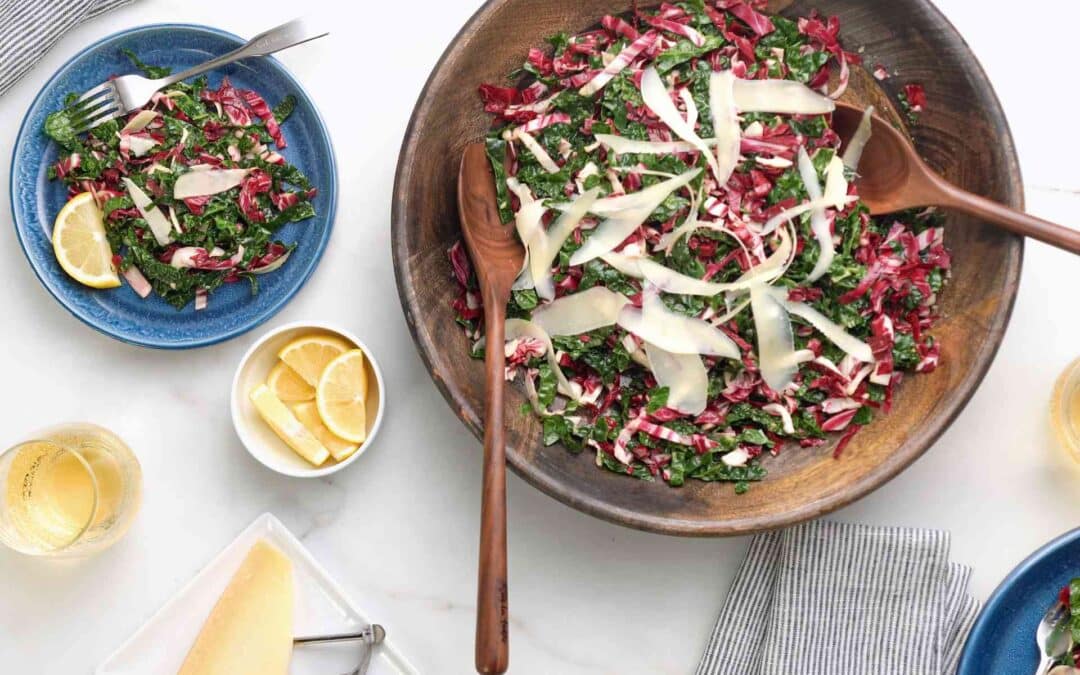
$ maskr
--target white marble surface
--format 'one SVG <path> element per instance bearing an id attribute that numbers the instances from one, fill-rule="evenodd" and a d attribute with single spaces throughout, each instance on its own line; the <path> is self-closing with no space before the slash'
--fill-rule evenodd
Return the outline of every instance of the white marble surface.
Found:
<path id="1" fill-rule="evenodd" d="M 306 318 L 336 320 L 359 334 L 377 354 L 388 375 L 389 409 L 379 444 L 347 471 L 326 480 L 295 480 L 272 475 L 244 452 L 229 425 L 228 384 L 237 360 L 256 335 L 198 351 L 163 353 L 130 347 L 101 336 L 70 317 L 34 279 L 10 226 L 0 231 L 0 294 L 4 315 L 0 344 L 0 446 L 37 427 L 67 419 L 91 420 L 116 430 L 137 450 L 145 472 L 146 500 L 140 517 L 126 540 L 96 558 L 57 563 L 0 551 L 0 652 L 4 673 L 62 675 L 89 672 L 258 514 L 269 509 L 281 518 L 355 597 L 388 628 L 401 649 L 426 673 L 463 673 L 471 671 L 479 474 L 479 448 L 436 392 L 412 346 L 394 289 L 389 247 L 389 203 L 396 156 L 408 116 L 426 75 L 450 38 L 479 4 L 477 0 L 341 3 L 309 0 L 333 17 L 331 38 L 281 56 L 318 102 L 336 141 L 343 189 L 333 244 L 313 280 L 270 325 Z M 1040 544 L 1076 524 L 1080 511 L 1080 471 L 1063 458 L 1047 430 L 1047 397 L 1056 374 L 1080 352 L 1079 261 L 1040 244 L 1029 244 L 1012 324 L 990 373 L 964 413 L 926 456 L 884 488 L 837 515 L 841 519 L 950 529 L 955 559 L 975 565 L 974 592 L 984 599 L 1008 570 Z M 678 540 L 621 529 L 572 511 L 512 477 L 509 485 L 513 672 L 517 673 L 690 673 L 746 544 L 746 540 Z M 1069 83 L 1080 7 L 1069 0 L 1031 0 L 1005 14 L 968 0 L 938 2 L 982 60 L 1004 103 L 1018 144 L 1031 212 L 1080 227 L 1080 142 L 1075 129 L 1076 89 Z M 295 14 L 297 3 L 275 0 L 236 2 L 145 0 L 70 33 L 0 104 L 0 190 L 7 191 L 11 144 L 24 111 L 45 77 L 82 46 L 122 27 L 158 21 L 196 21 L 247 35 Z M 1017 43 L 1017 32 L 1038 30 L 1034 45 Z"/>

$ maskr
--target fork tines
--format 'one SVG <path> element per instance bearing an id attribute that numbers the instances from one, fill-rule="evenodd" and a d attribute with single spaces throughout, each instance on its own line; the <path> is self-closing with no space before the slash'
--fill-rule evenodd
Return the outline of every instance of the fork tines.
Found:
<path id="1" fill-rule="evenodd" d="M 108 81 L 87 91 L 66 109 L 76 133 L 84 133 L 125 113 L 114 84 Z"/>

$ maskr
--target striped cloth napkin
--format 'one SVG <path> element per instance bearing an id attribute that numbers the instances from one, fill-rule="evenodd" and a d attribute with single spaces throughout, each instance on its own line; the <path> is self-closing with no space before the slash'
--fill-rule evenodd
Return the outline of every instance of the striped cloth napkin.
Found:
<path id="1" fill-rule="evenodd" d="M 18 80 L 72 27 L 118 7 L 128 4 L 134 0 L 0 0 L 0 96 L 4 93 Z"/>
<path id="2" fill-rule="evenodd" d="M 980 606 L 967 592 L 971 569 L 949 561 L 949 533 L 932 530 L 878 527 L 819 521 L 755 537 L 732 585 L 697 671 L 698 675 L 948 675 L 954 674 L 963 644 Z"/>

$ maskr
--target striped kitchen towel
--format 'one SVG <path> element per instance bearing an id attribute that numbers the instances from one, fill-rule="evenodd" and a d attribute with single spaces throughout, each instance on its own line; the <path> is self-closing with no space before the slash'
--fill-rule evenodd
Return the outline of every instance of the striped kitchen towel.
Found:
<path id="1" fill-rule="evenodd" d="M 0 96 L 5 93 L 19 79 L 69 30 L 79 24 L 118 7 L 131 3 L 134 0 L 0 0 Z"/>
<path id="2" fill-rule="evenodd" d="M 950 675 L 955 672 L 963 644 L 977 614 L 979 605 L 967 592 L 971 569 L 949 561 L 949 535 L 942 531 L 868 526 L 819 521 L 755 537 L 732 585 L 697 671 L 698 675 Z"/>

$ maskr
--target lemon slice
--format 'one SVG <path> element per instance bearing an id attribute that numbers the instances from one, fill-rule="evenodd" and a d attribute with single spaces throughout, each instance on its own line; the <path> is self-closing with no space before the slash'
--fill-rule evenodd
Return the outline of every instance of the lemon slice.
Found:
<path id="1" fill-rule="evenodd" d="M 340 462 L 346 459 L 358 450 L 358 444 L 346 441 L 334 435 L 323 423 L 315 402 L 303 402 L 292 405 L 292 410 L 299 421 L 328 449 L 335 460 Z"/>
<path id="2" fill-rule="evenodd" d="M 317 387 L 316 400 L 318 411 L 326 427 L 335 435 L 344 440 L 360 444 L 366 439 L 366 409 L 367 379 L 364 353 L 357 348 L 343 354 L 332 361 L 325 369 Z"/>
<path id="3" fill-rule="evenodd" d="M 55 255 L 62 268 L 75 280 L 89 287 L 101 289 L 119 287 L 121 283 L 112 263 L 112 252 L 106 236 L 102 214 L 91 193 L 85 192 L 72 197 L 60 211 L 54 224 L 52 241 Z"/>
<path id="4" fill-rule="evenodd" d="M 316 467 L 322 465 L 329 456 L 329 452 L 315 437 L 275 395 L 266 385 L 260 385 L 250 393 L 250 398 L 262 418 L 281 439 L 306 460 Z"/>
<path id="5" fill-rule="evenodd" d="M 282 401 L 288 403 L 314 401 L 315 397 L 315 389 L 296 373 L 293 369 L 283 362 L 278 362 L 271 371 L 266 382 L 269 389 Z"/>
<path id="6" fill-rule="evenodd" d="M 330 362 L 350 349 L 351 345 L 341 338 L 324 335 L 310 335 L 296 339 L 283 348 L 278 354 L 279 358 L 312 387 L 316 387 L 325 368 Z"/>

